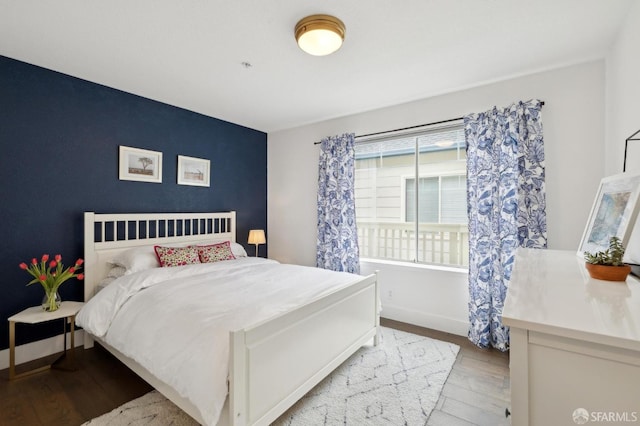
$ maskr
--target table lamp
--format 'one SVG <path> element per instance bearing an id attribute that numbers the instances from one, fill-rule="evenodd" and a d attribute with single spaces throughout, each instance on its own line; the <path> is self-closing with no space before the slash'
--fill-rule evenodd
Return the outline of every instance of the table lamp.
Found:
<path id="1" fill-rule="evenodd" d="M 258 255 L 259 244 L 265 244 L 266 242 L 265 234 L 264 230 L 260 229 L 254 229 L 249 231 L 248 242 L 250 244 L 254 244 L 256 247 L 255 254 L 256 258 Z"/>

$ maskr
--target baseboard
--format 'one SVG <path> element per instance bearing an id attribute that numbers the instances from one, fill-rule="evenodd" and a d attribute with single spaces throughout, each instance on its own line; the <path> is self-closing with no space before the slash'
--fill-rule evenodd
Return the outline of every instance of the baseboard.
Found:
<path id="1" fill-rule="evenodd" d="M 389 319 L 449 333 L 462 336 L 468 336 L 469 322 L 452 318 L 435 315 L 423 312 L 385 304 L 381 313 L 382 317 Z"/>
<path id="2" fill-rule="evenodd" d="M 61 335 L 18 346 L 16 346 L 16 365 L 42 358 L 57 353 L 62 352 L 64 348 L 64 337 L 61 333 Z M 0 370 L 9 368 L 9 349 L 0 351 Z M 74 342 L 76 347 L 83 345 L 84 339 L 84 330 L 75 330 Z M 70 339 L 67 333 L 67 348 L 70 348 Z"/>

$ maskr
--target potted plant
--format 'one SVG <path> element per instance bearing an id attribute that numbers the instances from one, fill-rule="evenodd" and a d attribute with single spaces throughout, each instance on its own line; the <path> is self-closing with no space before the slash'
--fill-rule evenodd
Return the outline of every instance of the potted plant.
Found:
<path id="1" fill-rule="evenodd" d="M 625 249 L 622 243 L 618 237 L 614 236 L 609 239 L 609 248 L 603 251 L 592 253 L 585 252 L 584 257 L 586 262 L 585 266 L 592 278 L 610 281 L 625 281 L 628 275 L 631 271 L 631 266 L 623 262 L 623 258 Z"/>

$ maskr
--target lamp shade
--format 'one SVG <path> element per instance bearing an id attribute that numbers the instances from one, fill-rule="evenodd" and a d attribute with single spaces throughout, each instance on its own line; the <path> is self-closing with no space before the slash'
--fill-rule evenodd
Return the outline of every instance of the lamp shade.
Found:
<path id="1" fill-rule="evenodd" d="M 296 24 L 295 31 L 295 37 L 300 48 L 304 51 L 315 56 L 323 56 L 334 52 L 340 48 L 344 40 L 346 29 L 344 23 L 339 19 L 329 15 L 312 15 L 302 19 Z"/>
<path id="2" fill-rule="evenodd" d="M 250 244 L 265 244 L 266 242 L 265 234 L 264 230 L 260 229 L 257 230 L 255 229 L 249 231 L 248 242 Z"/>

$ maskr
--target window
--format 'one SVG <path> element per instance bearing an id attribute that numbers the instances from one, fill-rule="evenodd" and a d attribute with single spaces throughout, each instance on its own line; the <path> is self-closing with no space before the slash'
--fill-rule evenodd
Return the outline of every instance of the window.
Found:
<path id="1" fill-rule="evenodd" d="M 466 178 L 463 173 L 451 176 L 419 177 L 419 193 L 417 198 L 415 194 L 415 177 L 407 178 L 405 183 L 406 191 L 406 209 L 405 222 L 415 222 L 416 208 L 416 197 L 419 201 L 418 213 L 420 223 L 467 223 L 466 206 Z"/>
<path id="2" fill-rule="evenodd" d="M 461 124 L 445 127 L 429 128 L 417 133 L 356 142 L 356 211 L 361 257 L 425 263 L 464 267 L 468 266 L 468 238 L 466 196 L 466 154 L 463 128 Z"/>

